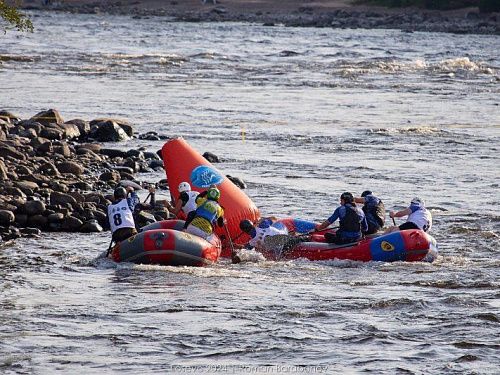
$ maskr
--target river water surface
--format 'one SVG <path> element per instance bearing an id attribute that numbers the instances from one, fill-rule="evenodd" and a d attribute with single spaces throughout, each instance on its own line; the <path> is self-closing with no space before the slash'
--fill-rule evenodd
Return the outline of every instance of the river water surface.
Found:
<path id="1" fill-rule="evenodd" d="M 44 109 L 57 108 L 65 119 L 109 117 L 128 118 L 140 134 L 152 130 L 170 136 L 182 136 L 200 152 L 211 151 L 224 159 L 218 166 L 225 173 L 241 177 L 249 184 L 246 191 L 264 215 L 293 216 L 320 222 L 331 214 L 343 190 L 359 194 L 369 188 L 384 200 L 387 209 L 402 209 L 415 194 L 425 199 L 435 218 L 431 234 L 437 239 L 441 256 L 432 264 L 289 261 L 230 264 L 226 259 L 212 267 L 199 269 L 119 264 L 96 258 L 108 246 L 109 234 L 47 234 L 41 240 L 23 239 L 0 249 L 0 373 L 180 373 L 190 371 L 232 373 L 305 373 L 498 374 L 500 370 L 499 289 L 500 73 L 500 37 L 430 33 L 405 33 L 394 30 L 352 30 L 270 27 L 233 23 L 171 23 L 163 19 L 41 13 L 33 14 L 37 32 L 26 36 L 11 32 L 0 37 L 0 107 L 27 118 Z M 160 149 L 163 142 L 134 140 L 110 147 Z M 154 182 L 166 176 L 159 172 L 140 177 Z"/>

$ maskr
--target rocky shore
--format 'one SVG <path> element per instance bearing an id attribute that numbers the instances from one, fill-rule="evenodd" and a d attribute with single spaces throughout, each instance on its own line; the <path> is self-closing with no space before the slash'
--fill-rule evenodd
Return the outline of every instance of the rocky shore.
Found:
<path id="1" fill-rule="evenodd" d="M 53 1 L 48 5 L 43 5 L 38 1 L 24 1 L 24 9 L 41 9 L 80 13 L 131 15 L 135 18 L 155 16 L 167 17 L 173 21 L 200 22 L 222 22 L 233 21 L 259 23 L 267 26 L 282 25 L 286 26 L 377 29 L 399 29 L 409 33 L 415 31 L 483 34 L 500 34 L 500 13 L 480 13 L 477 8 L 469 8 L 450 11 L 433 11 L 415 8 L 390 8 L 359 6 L 347 1 L 324 0 L 311 2 L 294 0 L 281 2 L 269 0 L 254 2 L 239 0 L 221 0 L 213 4 L 210 0 L 205 3 L 198 1 L 70 1 L 62 2 Z"/>
<path id="2" fill-rule="evenodd" d="M 163 163 L 157 153 L 133 149 L 126 151 L 103 147 L 102 142 L 117 142 L 134 136 L 133 126 L 127 122 L 115 119 L 99 119 L 88 121 L 78 119 L 64 121 L 58 111 L 51 109 L 37 114 L 29 119 L 22 119 L 7 111 L 0 111 L 0 242 L 17 238 L 21 236 L 39 236 L 42 231 L 97 232 L 108 229 L 107 210 L 113 188 L 123 180 L 134 181 L 137 173 L 163 170 Z M 138 136 L 143 139 L 157 140 L 169 138 L 152 132 Z M 166 188 L 166 179 L 158 182 Z M 168 212 L 164 211 L 164 217 L 168 217 Z"/>

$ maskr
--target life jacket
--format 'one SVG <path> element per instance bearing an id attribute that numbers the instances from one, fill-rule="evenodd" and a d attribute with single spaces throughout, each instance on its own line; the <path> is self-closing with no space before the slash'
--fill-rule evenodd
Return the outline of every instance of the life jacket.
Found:
<path id="1" fill-rule="evenodd" d="M 345 216 L 339 220 L 339 232 L 360 232 L 361 230 L 360 218 L 356 208 L 345 205 Z"/>
<path id="2" fill-rule="evenodd" d="M 205 232 L 209 234 L 213 232 L 213 225 L 219 217 L 221 217 L 223 213 L 223 210 L 217 202 L 212 200 L 206 200 L 197 208 L 195 212 L 195 216 L 191 222 L 191 225 L 197 227 Z"/>
<path id="3" fill-rule="evenodd" d="M 379 200 L 378 204 L 374 205 L 370 205 L 366 203 L 364 204 L 363 209 L 369 225 L 372 220 L 369 219 L 373 218 L 375 220 L 379 227 L 383 227 L 385 223 L 385 207 L 383 202 L 379 198 Z"/>
<path id="4" fill-rule="evenodd" d="M 108 207 L 108 217 L 110 225 L 111 231 L 113 233 L 117 230 L 123 228 L 135 228 L 135 223 L 133 217 L 133 213 L 128 204 L 127 199 L 121 199 L 120 201 L 114 204 L 110 204 Z"/>
<path id="5" fill-rule="evenodd" d="M 187 202 L 182 206 L 182 211 L 187 215 L 192 211 L 196 210 L 197 206 L 197 204 L 196 199 L 199 194 L 198 192 L 194 191 L 187 191 L 189 192 L 185 192 L 188 196 L 189 198 Z"/>

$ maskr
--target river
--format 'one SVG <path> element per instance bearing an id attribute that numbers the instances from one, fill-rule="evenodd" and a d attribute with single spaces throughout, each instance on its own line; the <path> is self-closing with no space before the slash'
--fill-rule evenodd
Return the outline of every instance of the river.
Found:
<path id="1" fill-rule="evenodd" d="M 248 185 L 246 191 L 264 215 L 293 216 L 321 222 L 332 213 L 343 190 L 359 194 L 368 188 L 384 200 L 387 209 L 402 209 L 416 194 L 424 199 L 435 217 L 431 233 L 438 241 L 440 257 L 432 264 L 287 261 L 232 264 L 227 260 L 203 269 L 117 264 L 96 257 L 108 246 L 109 234 L 45 234 L 41 240 L 22 239 L 0 249 L 0 372 L 8 374 L 217 372 L 226 373 L 286 373 L 499 374 L 500 240 L 499 192 L 500 170 L 500 37 L 493 36 L 366 30 L 269 27 L 236 23 L 173 23 L 163 19 L 33 12 L 36 31 L 27 35 L 10 32 L 0 37 L 0 107 L 27 118 L 46 108 L 57 108 L 65 119 L 111 117 L 128 119 L 140 134 L 152 130 L 171 137 L 182 136 L 200 152 L 211 151 L 224 159 L 218 166 L 224 173 L 244 178 Z M 111 147 L 161 149 L 162 142 L 134 139 Z M 166 176 L 158 171 L 139 178 L 156 182 Z"/>

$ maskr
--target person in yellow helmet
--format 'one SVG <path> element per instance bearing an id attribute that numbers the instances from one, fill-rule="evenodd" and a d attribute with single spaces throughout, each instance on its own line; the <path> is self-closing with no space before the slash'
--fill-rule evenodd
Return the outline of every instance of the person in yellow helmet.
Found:
<path id="1" fill-rule="evenodd" d="M 216 223 L 221 227 L 224 225 L 224 210 L 219 204 L 220 192 L 217 188 L 212 187 L 207 190 L 205 197 L 206 199 L 200 201 L 196 210 L 190 214 L 184 226 L 186 232 L 203 238 L 210 242 L 214 237 L 214 227 Z"/>

